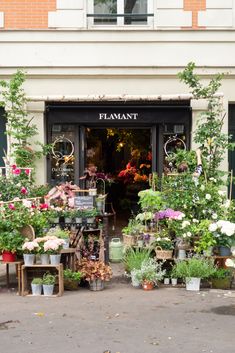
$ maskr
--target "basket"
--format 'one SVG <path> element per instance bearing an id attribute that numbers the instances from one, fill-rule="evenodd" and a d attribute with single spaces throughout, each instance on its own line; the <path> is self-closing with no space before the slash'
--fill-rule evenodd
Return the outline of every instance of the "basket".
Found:
<path id="1" fill-rule="evenodd" d="M 136 243 L 136 238 L 135 236 L 123 234 L 123 242 L 124 246 L 134 246 Z"/>
<path id="2" fill-rule="evenodd" d="M 173 254 L 173 250 L 164 250 L 159 246 L 158 245 L 155 249 L 157 259 L 161 259 L 163 260 L 167 259 L 171 259 Z"/>

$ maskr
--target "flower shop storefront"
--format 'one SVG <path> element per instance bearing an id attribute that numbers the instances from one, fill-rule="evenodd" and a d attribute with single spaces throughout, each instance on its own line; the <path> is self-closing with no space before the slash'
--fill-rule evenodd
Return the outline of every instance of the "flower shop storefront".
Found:
<path id="1" fill-rule="evenodd" d="M 166 144 L 169 153 L 179 148 L 190 148 L 191 115 L 190 101 L 162 102 L 158 103 L 154 102 L 143 103 L 139 102 L 130 102 L 122 103 L 108 102 L 100 104 L 73 104 L 51 103 L 47 104 L 46 114 L 48 142 L 53 144 L 53 151 L 48 162 L 48 183 L 55 184 L 71 180 L 81 187 L 91 186 L 87 177 L 84 186 L 84 171 L 90 175 L 95 175 L 95 180 L 100 179 L 100 187 L 105 189 L 117 209 L 128 208 L 131 200 L 136 198 L 137 192 L 148 187 L 149 175 L 153 172 L 158 172 L 160 176 L 165 168 Z"/>

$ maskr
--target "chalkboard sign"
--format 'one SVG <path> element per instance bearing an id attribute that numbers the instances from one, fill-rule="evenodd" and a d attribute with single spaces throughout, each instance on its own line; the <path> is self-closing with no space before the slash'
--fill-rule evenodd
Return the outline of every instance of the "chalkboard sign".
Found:
<path id="1" fill-rule="evenodd" d="M 78 196 L 74 198 L 74 207 L 77 208 L 93 208 L 94 206 L 93 196 Z"/>

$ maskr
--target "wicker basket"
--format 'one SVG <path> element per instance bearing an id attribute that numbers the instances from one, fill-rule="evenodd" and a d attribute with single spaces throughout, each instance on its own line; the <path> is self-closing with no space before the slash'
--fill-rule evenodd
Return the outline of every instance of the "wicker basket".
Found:
<path id="1" fill-rule="evenodd" d="M 123 242 L 124 246 L 134 246 L 136 243 L 136 238 L 135 236 L 123 234 Z"/>
<path id="2" fill-rule="evenodd" d="M 157 259 L 163 259 L 163 260 L 167 259 L 171 259 L 173 254 L 173 250 L 164 250 L 159 246 L 158 245 L 155 249 Z"/>

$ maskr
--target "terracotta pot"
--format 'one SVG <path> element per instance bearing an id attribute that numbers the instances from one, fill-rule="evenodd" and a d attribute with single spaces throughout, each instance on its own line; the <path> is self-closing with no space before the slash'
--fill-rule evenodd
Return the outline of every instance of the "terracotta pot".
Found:
<path id="1" fill-rule="evenodd" d="M 16 253 L 12 253 L 8 251 L 3 251 L 2 254 L 2 261 L 5 262 L 15 262 L 16 260 Z"/>
<path id="2" fill-rule="evenodd" d="M 153 290 L 154 286 L 154 284 L 155 283 L 146 281 L 142 283 L 142 288 L 145 290 Z"/>

